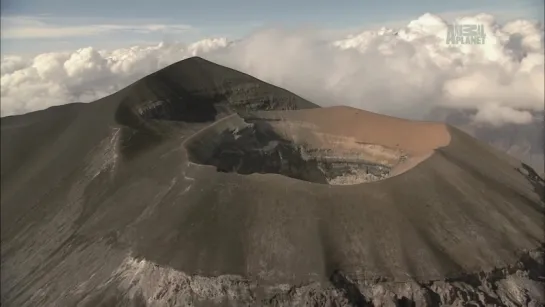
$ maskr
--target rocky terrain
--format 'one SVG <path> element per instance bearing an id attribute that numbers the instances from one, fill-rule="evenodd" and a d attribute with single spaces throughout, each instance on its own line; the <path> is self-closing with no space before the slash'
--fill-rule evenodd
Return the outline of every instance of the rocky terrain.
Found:
<path id="1" fill-rule="evenodd" d="M 544 180 L 529 166 L 449 125 L 405 120 L 347 107 L 322 108 L 302 98 L 252 77 L 198 58 L 189 58 L 157 72 L 108 97 L 89 104 L 71 104 L 18 116 L 4 117 L 1 122 L 1 305 L 6 306 L 445 306 L 543 306 L 545 302 L 544 244 L 545 240 Z"/>

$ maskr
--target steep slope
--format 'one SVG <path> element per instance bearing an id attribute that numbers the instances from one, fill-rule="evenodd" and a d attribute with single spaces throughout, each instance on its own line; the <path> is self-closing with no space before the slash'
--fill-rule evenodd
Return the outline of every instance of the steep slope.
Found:
<path id="1" fill-rule="evenodd" d="M 74 104 L 2 119 L 2 179 L 1 184 L 2 306 L 201 306 L 220 305 L 329 306 L 475 304 L 521 305 L 545 303 L 541 295 L 544 233 L 543 181 L 530 168 L 451 127 L 439 124 L 412 122 L 345 107 L 320 108 L 288 92 L 195 57 L 164 69 L 109 97 L 90 104 Z"/>

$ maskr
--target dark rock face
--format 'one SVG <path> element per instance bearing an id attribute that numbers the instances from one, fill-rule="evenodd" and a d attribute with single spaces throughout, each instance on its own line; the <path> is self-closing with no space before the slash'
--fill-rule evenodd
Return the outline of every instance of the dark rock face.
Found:
<path id="1" fill-rule="evenodd" d="M 352 159 L 330 144 L 322 148 L 303 146 L 297 138 L 267 127 L 274 119 L 291 127 L 306 124 L 286 119 L 287 110 L 318 107 L 302 98 L 251 77 L 194 57 L 164 69 L 113 95 L 90 104 L 72 104 L 19 116 L 1 118 L 1 300 L 2 306 L 439 306 L 540 306 L 545 305 L 543 264 L 544 221 L 543 180 L 535 176 L 533 170 L 452 127 L 450 145 L 437 149 L 431 157 L 404 174 L 365 184 L 334 185 L 329 181 L 346 172 L 346 165 L 354 162 L 372 165 L 376 161 Z M 371 170 L 379 176 L 404 156 L 391 149 L 372 147 L 378 153 L 386 152 L 391 159 Z"/>

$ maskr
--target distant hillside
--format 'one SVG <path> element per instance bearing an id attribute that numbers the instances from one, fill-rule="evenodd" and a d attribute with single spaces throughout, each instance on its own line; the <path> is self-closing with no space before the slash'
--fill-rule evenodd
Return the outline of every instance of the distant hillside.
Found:
<path id="1" fill-rule="evenodd" d="M 529 124 L 507 124 L 502 126 L 496 127 L 489 125 L 476 124 L 471 121 L 471 113 L 464 111 L 448 109 L 436 109 L 429 118 L 435 120 L 443 121 L 459 128 L 480 140 L 485 142 L 507 153 L 531 166 L 540 173 L 545 171 L 545 132 L 544 113 L 535 113 L 533 122 Z"/>

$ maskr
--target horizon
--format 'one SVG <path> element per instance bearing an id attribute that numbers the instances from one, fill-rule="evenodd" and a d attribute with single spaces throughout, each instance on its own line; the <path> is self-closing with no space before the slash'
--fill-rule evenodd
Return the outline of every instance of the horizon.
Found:
<path id="1" fill-rule="evenodd" d="M 353 0 L 317 3 L 306 0 L 291 4 L 286 0 L 269 3 L 238 0 L 229 2 L 209 0 L 203 2 L 166 0 L 152 5 L 148 2 L 121 0 L 112 5 L 111 1 L 101 0 L 84 3 L 65 0 L 56 0 L 45 3 L 35 0 L 10 0 L 2 2 L 2 34 L 1 41 L 2 55 L 20 55 L 31 56 L 48 52 L 71 51 L 90 46 L 100 49 L 114 49 L 137 45 L 152 45 L 161 42 L 179 42 L 190 43 L 213 37 L 223 37 L 229 40 L 241 39 L 257 31 L 268 28 L 281 28 L 298 29 L 305 28 L 324 29 L 337 32 L 359 32 L 384 26 L 394 28 L 406 26 L 410 21 L 426 13 L 437 15 L 449 21 L 457 16 L 484 13 L 492 14 L 502 22 L 521 18 L 543 22 L 543 3 L 538 0 L 513 1 L 509 0 L 488 0 L 474 1 L 466 0 L 441 2 L 422 0 L 410 2 L 395 0 L 383 5 L 372 1 L 357 1 Z"/>

